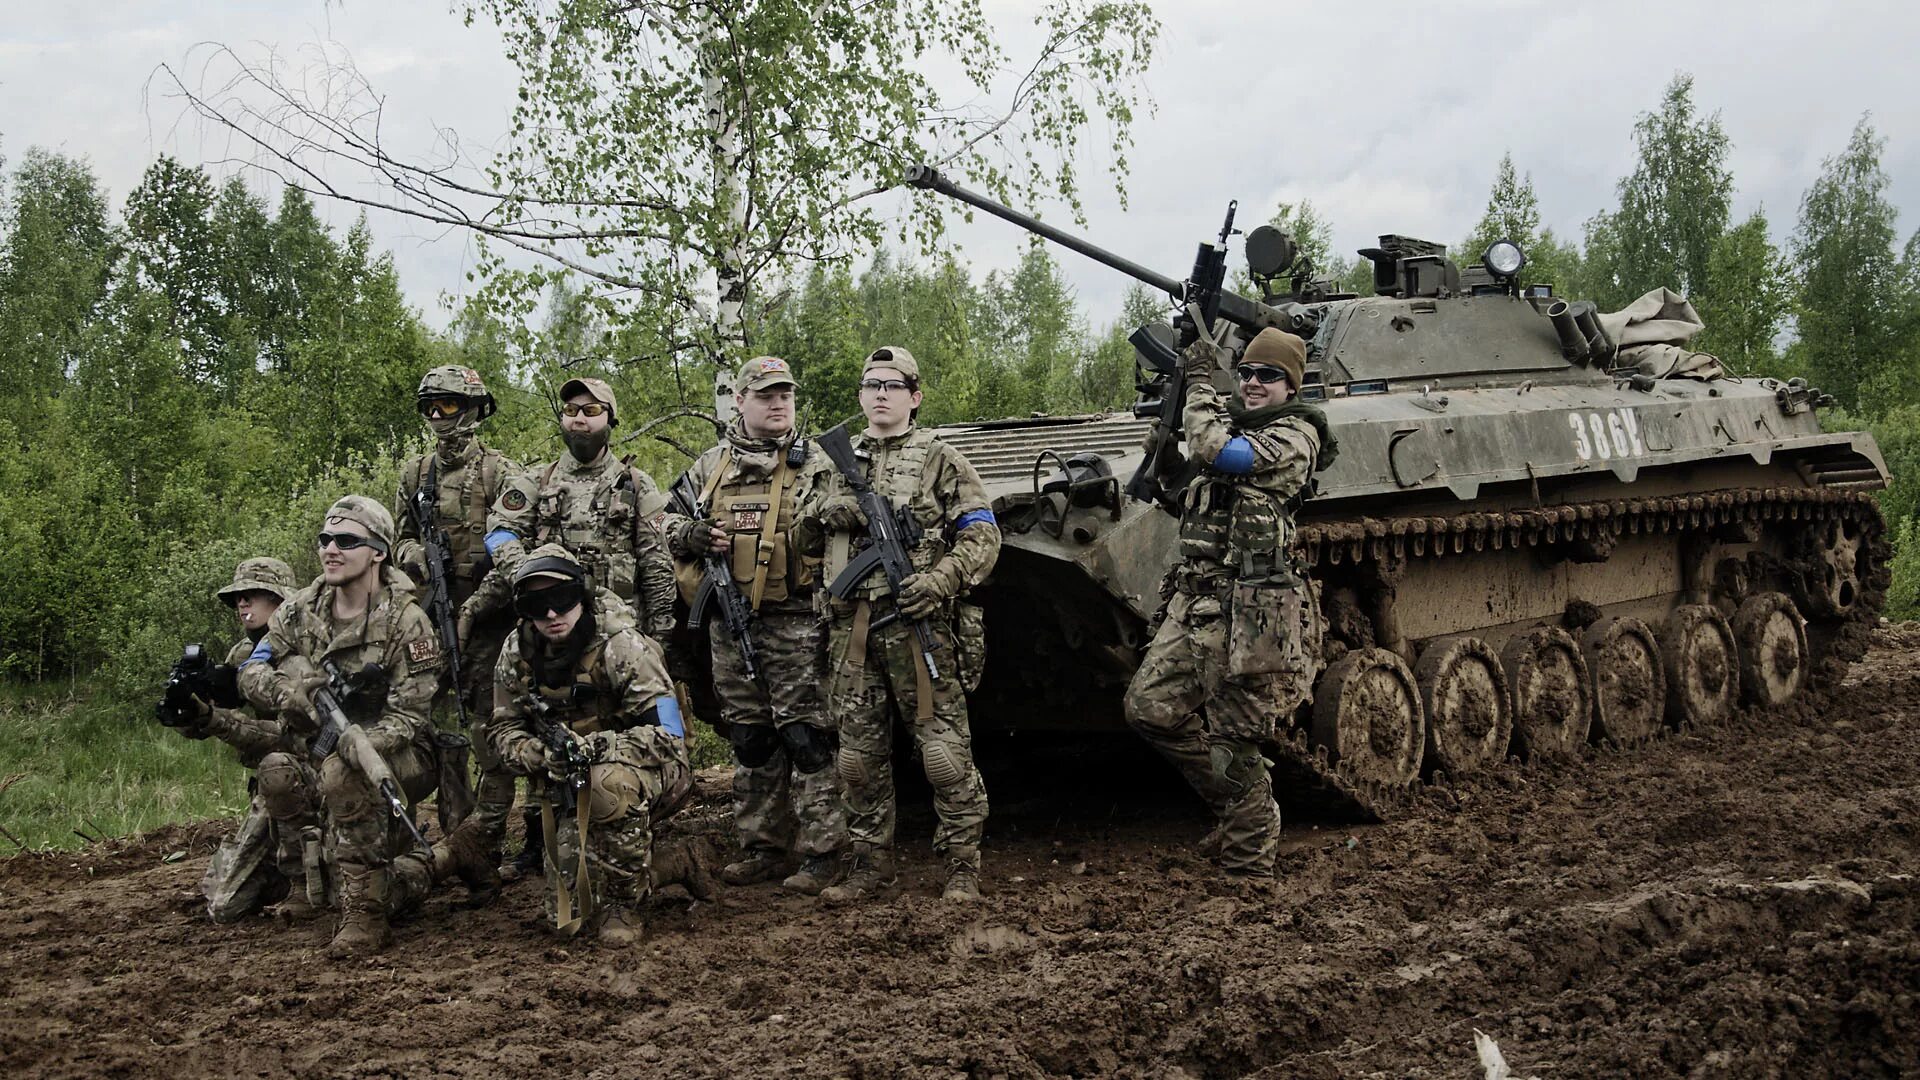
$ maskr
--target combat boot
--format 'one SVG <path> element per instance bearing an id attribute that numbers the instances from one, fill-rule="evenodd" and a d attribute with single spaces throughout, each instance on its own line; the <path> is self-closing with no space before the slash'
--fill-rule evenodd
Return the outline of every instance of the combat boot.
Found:
<path id="1" fill-rule="evenodd" d="M 644 922 L 639 913 L 624 905 L 614 905 L 609 907 L 597 933 L 597 940 L 606 946 L 625 947 L 640 944 L 644 935 Z"/>
<path id="2" fill-rule="evenodd" d="M 267 911 L 271 916 L 281 922 L 297 922 L 309 920 L 320 915 L 324 908 L 313 903 L 308 894 L 306 880 L 302 878 L 291 878 L 289 882 L 290 889 L 288 895 Z"/>
<path id="3" fill-rule="evenodd" d="M 817 896 L 825 889 L 838 883 L 846 870 L 846 860 L 838 854 L 812 855 L 804 861 L 797 871 L 783 880 L 782 888 L 805 895 Z"/>
<path id="4" fill-rule="evenodd" d="M 980 857 L 978 850 L 973 848 L 955 848 L 948 852 L 948 876 L 941 898 L 948 902 L 969 903 L 980 901 L 979 876 Z"/>
<path id="5" fill-rule="evenodd" d="M 429 858 L 416 850 L 395 858 L 388 868 L 388 890 L 385 911 L 391 917 L 416 910 L 422 906 L 430 893 L 433 880 Z"/>
<path id="6" fill-rule="evenodd" d="M 524 844 L 519 853 L 499 866 L 498 874 L 502 881 L 511 882 L 524 877 L 544 875 L 544 833 L 539 808 L 529 807 L 523 810 Z"/>
<path id="7" fill-rule="evenodd" d="M 1226 826 L 1222 823 L 1216 825 L 1200 839 L 1196 846 L 1196 853 L 1211 863 L 1218 863 L 1224 850 L 1226 835 Z"/>
<path id="8" fill-rule="evenodd" d="M 435 884 L 457 875 L 467 889 L 466 906 L 481 907 L 495 899 L 500 891 L 502 879 L 491 853 L 484 848 L 473 830 L 463 826 L 456 829 L 434 846 L 431 875 Z"/>
<path id="9" fill-rule="evenodd" d="M 655 889 L 671 884 L 679 884 L 696 900 L 712 902 L 718 898 L 720 891 L 710 869 L 710 855 L 706 842 L 698 837 L 672 841 L 656 846 L 652 855 L 652 882 Z"/>
<path id="10" fill-rule="evenodd" d="M 787 867 L 787 856 L 782 852 L 761 848 L 747 850 L 741 859 L 727 864 L 720 872 L 721 879 L 731 886 L 746 886 L 770 880 L 781 875 Z"/>
<path id="11" fill-rule="evenodd" d="M 326 949 L 329 958 L 342 959 L 378 952 L 390 943 L 391 937 L 387 913 L 390 896 L 390 879 L 386 868 L 352 870 L 342 866 L 338 873 L 338 902 L 341 915 L 340 925 Z"/>
<path id="12" fill-rule="evenodd" d="M 819 895 L 820 900 L 830 905 L 835 905 L 865 900 L 876 896 L 895 881 L 896 874 L 893 853 L 890 849 L 878 848 L 868 844 L 855 843 L 847 857 L 847 875 L 841 883 L 823 889 Z"/>

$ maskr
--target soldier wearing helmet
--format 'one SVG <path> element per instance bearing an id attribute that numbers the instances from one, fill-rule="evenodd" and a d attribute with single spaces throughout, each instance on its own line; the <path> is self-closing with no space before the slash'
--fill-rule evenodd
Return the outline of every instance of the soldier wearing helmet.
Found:
<path id="1" fill-rule="evenodd" d="M 448 543 L 450 599 L 456 611 L 478 589 L 492 563 L 484 545 L 489 510 L 518 470 L 515 464 L 480 441 L 477 428 L 497 407 L 477 370 L 455 364 L 429 368 L 420 381 L 416 398 L 419 412 L 437 440 L 433 451 L 405 462 L 393 508 L 397 531 L 396 564 L 424 586 L 426 553 L 414 503 L 419 500 L 430 515 L 431 527 L 444 532 Z M 448 731 L 440 735 L 446 746 L 438 809 L 443 832 L 465 827 L 466 840 L 497 862 L 514 796 L 514 780 L 491 756 L 488 739 L 477 732 L 472 743 L 481 770 L 477 798 L 468 806 L 464 734 Z M 499 614 L 460 628 L 461 694 L 468 718 L 483 722 L 491 710 L 490 674 L 512 620 Z"/>
<path id="2" fill-rule="evenodd" d="M 296 587 L 291 567 L 277 558 L 255 556 L 239 563 L 229 584 L 217 590 L 216 596 L 234 611 L 243 635 L 208 679 L 208 697 L 161 704 L 162 720 L 192 739 L 215 737 L 233 747 L 242 765 L 254 772 L 248 809 L 235 833 L 221 842 L 200 884 L 210 918 L 217 923 L 237 922 L 283 894 L 276 911 L 283 918 L 308 918 L 325 904 L 325 878 L 318 865 L 319 817 L 314 771 L 305 763 L 304 744 L 276 713 L 250 708 L 238 690 L 237 669 L 264 635 L 271 616 Z M 309 841 L 315 846 L 307 859 Z"/>
<path id="3" fill-rule="evenodd" d="M 281 715 L 304 742 L 325 722 L 311 695 L 331 664 L 352 683 L 339 705 L 388 768 L 409 807 L 434 792 L 440 751 L 429 714 L 445 664 L 438 638 L 425 612 L 415 603 L 413 582 L 389 568 L 396 530 L 389 511 L 375 499 L 348 494 L 327 510 L 315 540 L 323 572 L 315 581 L 286 599 L 268 621 L 266 631 L 239 669 L 239 688 L 256 707 Z M 341 921 L 328 950 L 335 957 L 380 950 L 390 941 L 389 916 L 423 901 L 439 860 L 419 853 L 371 780 L 336 750 L 317 763 L 318 790 L 328 818 L 325 839 Z"/>
<path id="4" fill-rule="evenodd" d="M 631 608 L 605 588 L 594 585 L 583 563 L 560 545 L 546 543 L 523 559 L 513 577 L 513 608 L 521 622 L 504 648 L 494 674 L 496 707 L 490 729 L 495 752 L 509 769 L 531 778 L 547 839 L 547 914 L 562 934 L 595 933 L 605 944 L 637 944 L 643 931 L 640 905 L 659 884 L 680 883 L 699 900 L 715 896 L 699 845 L 684 841 L 656 847 L 653 833 L 687 800 L 693 785 L 686 729 L 659 644 L 635 628 Z"/>

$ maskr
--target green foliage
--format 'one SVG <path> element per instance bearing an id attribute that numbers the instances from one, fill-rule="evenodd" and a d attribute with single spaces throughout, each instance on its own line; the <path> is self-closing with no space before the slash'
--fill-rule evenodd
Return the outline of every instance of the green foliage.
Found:
<path id="1" fill-rule="evenodd" d="M 1563 292 L 1575 276 L 1578 252 L 1558 242 L 1551 229 L 1541 230 L 1537 197 L 1529 174 L 1517 175 L 1510 154 L 1503 154 L 1483 217 L 1456 250 L 1457 261 L 1464 266 L 1478 262 L 1491 243 L 1504 239 L 1516 243 L 1527 257 L 1520 275 L 1521 284 L 1551 283 Z"/>
<path id="2" fill-rule="evenodd" d="M 1772 373 L 1779 367 L 1775 342 L 1791 302 L 1787 264 L 1769 238 L 1768 223 L 1762 211 L 1756 210 L 1745 222 L 1721 235 L 1714 243 L 1709 260 L 1709 275 L 1715 286 L 1710 294 L 1696 299 L 1696 308 L 1705 324 L 1705 330 L 1690 343 L 1691 347 L 1718 355 L 1731 371 L 1739 374 Z"/>

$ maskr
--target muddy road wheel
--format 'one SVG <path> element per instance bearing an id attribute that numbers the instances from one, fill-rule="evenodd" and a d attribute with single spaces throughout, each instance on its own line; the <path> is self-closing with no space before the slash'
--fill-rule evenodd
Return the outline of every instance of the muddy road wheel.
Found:
<path id="1" fill-rule="evenodd" d="M 1809 674 L 1809 655 L 1805 621 L 1786 594 L 1764 591 L 1748 598 L 1737 611 L 1731 625 L 1739 651 L 1740 689 L 1747 704 L 1764 707 L 1781 704 L 1793 698 L 1804 686 Z"/>
<path id="2" fill-rule="evenodd" d="M 1414 672 L 1426 718 L 1426 766 L 1456 776 L 1470 775 L 1500 763 L 1507 753 L 1512 729 L 1507 679 L 1497 654 L 1485 640 L 1462 634 L 1433 641 L 1421 655 Z"/>
<path id="3" fill-rule="evenodd" d="M 1418 778 L 1425 741 L 1421 698 L 1411 671 L 1397 654 L 1377 647 L 1352 651 L 1330 666 L 1320 683 L 1313 709 L 1314 738 L 1343 773 L 1355 779 L 1387 787 L 1405 786 Z"/>
<path id="4" fill-rule="evenodd" d="M 1592 698 L 1585 661 L 1574 639 L 1559 627 L 1536 627 L 1511 639 L 1502 651 L 1502 661 L 1509 682 L 1514 746 L 1524 757 L 1572 756 L 1587 742 L 1591 722 Z"/>
<path id="5" fill-rule="evenodd" d="M 1592 737 L 1629 747 L 1643 745 L 1659 732 L 1666 705 L 1665 677 L 1658 641 L 1649 625 L 1634 617 L 1611 617 L 1592 624 L 1582 635 L 1581 648 L 1593 683 L 1593 708 Z"/>
<path id="6" fill-rule="evenodd" d="M 1725 721 L 1738 703 L 1740 681 L 1737 647 L 1732 628 L 1716 608 L 1709 605 L 1688 605 L 1675 609 L 1661 638 L 1661 653 L 1667 685 L 1667 720 L 1676 729 L 1716 725 Z"/>
<path id="7" fill-rule="evenodd" d="M 1813 526 L 1807 537 L 1807 545 L 1811 550 L 1797 592 L 1808 612 L 1817 617 L 1839 618 L 1850 614 L 1863 594 L 1862 577 L 1863 555 L 1867 547 L 1865 531 L 1860 521 L 1850 517 L 1835 517 Z"/>

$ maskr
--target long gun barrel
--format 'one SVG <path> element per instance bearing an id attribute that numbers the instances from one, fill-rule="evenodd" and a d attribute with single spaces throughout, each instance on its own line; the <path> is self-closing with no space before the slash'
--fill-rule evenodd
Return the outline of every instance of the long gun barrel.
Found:
<path id="1" fill-rule="evenodd" d="M 353 725 L 344 711 L 341 700 L 352 693 L 352 682 L 334 662 L 328 660 L 323 666 L 328 681 L 311 692 L 310 699 L 321 719 L 322 727 L 310 748 L 316 762 L 322 761 L 337 750 L 343 760 L 373 784 L 393 814 L 404 826 L 423 850 L 431 852 L 431 847 L 410 814 L 396 780 L 387 764 L 362 729 Z M 379 665 L 368 664 L 360 676 L 379 675 Z"/>
<path id="2" fill-rule="evenodd" d="M 762 682 L 758 650 L 751 631 L 752 608 L 733 575 L 729 555 L 710 551 L 703 560 L 705 570 L 699 587 L 689 604 L 688 629 L 696 632 L 703 628 L 709 607 L 718 606 L 725 628 L 735 644 L 748 675 L 756 683 Z M 690 477 L 683 475 L 673 488 L 670 497 L 676 508 L 697 522 L 706 522 L 706 508 L 701 506 L 693 493 Z M 777 506 L 768 512 L 777 512 Z"/>
<path id="3" fill-rule="evenodd" d="M 915 572 L 909 551 L 909 540 L 893 507 L 860 475 L 854 451 L 844 424 L 821 435 L 817 441 L 853 492 L 861 512 L 867 521 L 868 543 L 827 586 L 828 593 L 843 600 L 875 571 L 885 573 L 894 603 L 893 609 L 868 623 L 871 632 L 905 617 L 897 604 L 901 582 Z M 910 620 L 931 682 L 938 682 L 941 678 L 934 651 L 935 638 L 926 618 Z"/>
<path id="4" fill-rule="evenodd" d="M 553 715 L 552 706 L 536 692 L 528 695 L 528 703 L 535 722 L 535 731 L 551 757 L 563 762 L 563 778 L 553 795 L 563 816 L 576 813 L 580 794 L 588 782 L 591 764 L 584 748 L 570 729 Z"/>
<path id="5" fill-rule="evenodd" d="M 409 502 L 409 510 L 421 538 L 427 575 L 425 609 L 436 629 L 443 653 L 447 658 L 454 706 L 460 728 L 465 731 L 469 723 L 464 707 L 457 615 L 452 602 L 452 553 L 447 533 L 434 520 L 435 487 L 423 486 Z"/>

